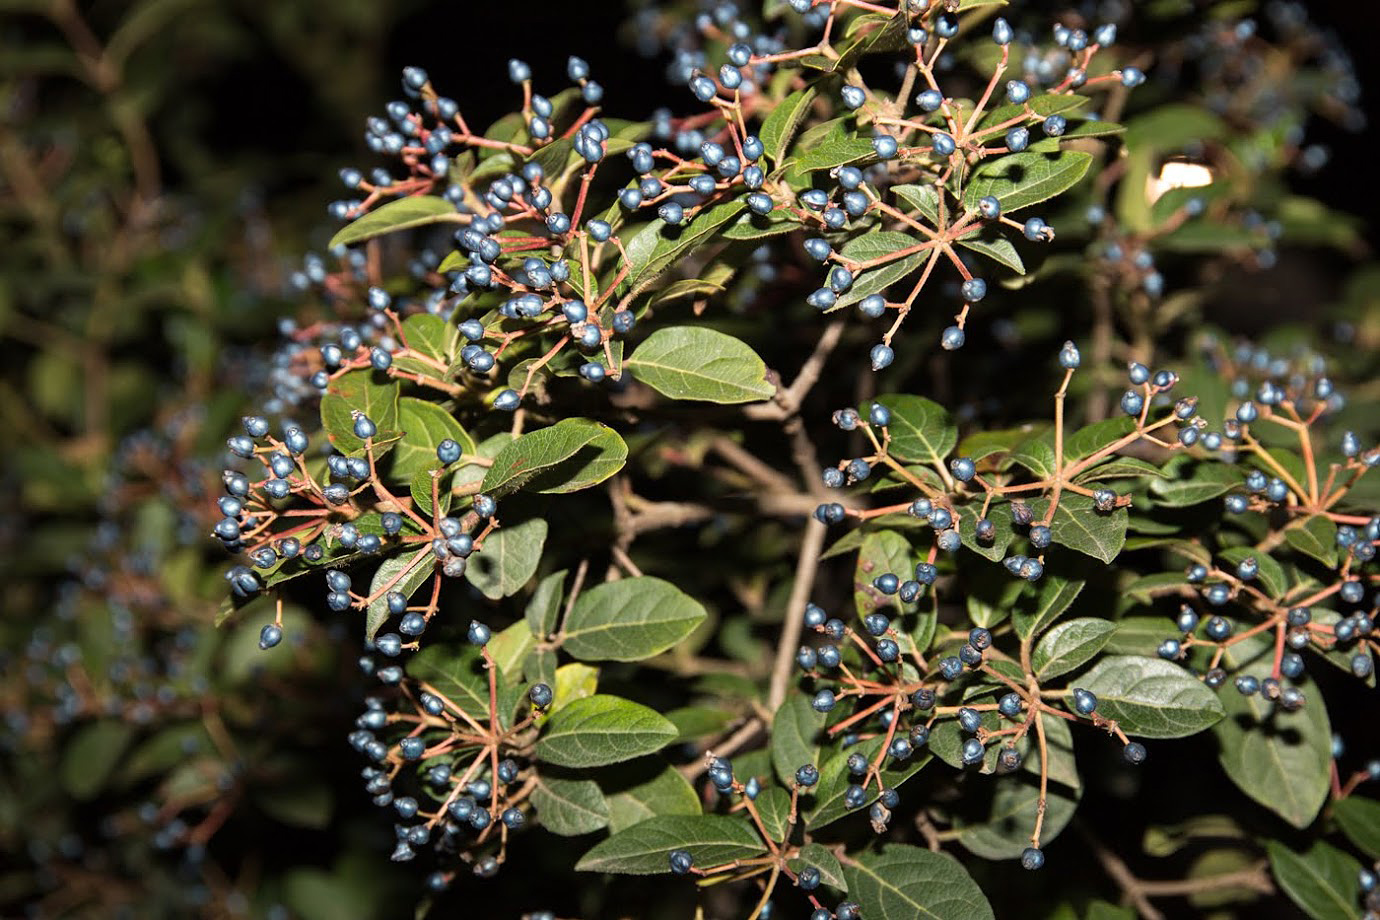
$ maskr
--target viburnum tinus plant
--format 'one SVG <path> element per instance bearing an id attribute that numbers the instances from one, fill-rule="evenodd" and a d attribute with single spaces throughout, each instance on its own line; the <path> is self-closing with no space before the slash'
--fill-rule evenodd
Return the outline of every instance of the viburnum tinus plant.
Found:
<path id="1" fill-rule="evenodd" d="M 571 56 L 564 90 L 538 85 L 522 59 L 507 65 L 515 111 L 483 129 L 419 67 L 404 70 L 401 98 L 368 122 L 366 140 L 385 165 L 346 170 L 328 256 L 309 256 L 296 278 L 311 311 L 284 326 L 271 397 L 232 439 L 216 536 L 246 559 L 226 573 L 235 606 L 264 617 L 260 647 L 291 645 L 282 610 L 303 589 L 362 633 L 367 700 L 348 742 L 361 755 L 362 787 L 392 826 L 391 859 L 423 863 L 427 896 L 477 897 L 537 833 L 576 838 L 563 865 L 578 878 L 671 874 L 681 912 L 698 896 L 700 916 L 989 918 L 1006 895 L 990 860 L 1033 869 L 1092 853 L 1127 907 L 1154 918 L 1160 897 L 1229 904 L 1281 891 L 1314 917 L 1356 915 L 1373 906 L 1380 805 L 1354 794 L 1380 763 L 1346 771 L 1328 712 L 1334 696 L 1374 700 L 1377 420 L 1350 406 L 1341 383 L 1374 370 L 1354 359 L 1336 383 L 1324 353 L 1303 341 L 1253 345 L 1214 325 L 1212 289 L 1176 295 L 1168 278 L 1269 268 L 1289 237 L 1347 245 L 1346 221 L 1288 190 L 1287 171 L 1324 165 L 1301 132 L 1312 111 L 1350 116 L 1356 90 L 1344 57 L 1315 45 L 1296 6 L 1274 5 L 1263 30 L 1223 9 L 1163 47 L 1202 60 L 1205 83 L 1154 70 L 1156 51 L 1135 37 L 1176 29 L 1175 11 L 1076 10 L 1051 22 L 1036 10 L 980 0 L 769 0 L 761 11 L 736 4 L 646 11 L 634 22 L 651 44 L 665 39 L 683 95 L 646 122 L 605 116 L 600 76 Z M 1217 760 L 1174 768 L 1229 781 L 1240 820 L 1192 814 L 1144 848 L 1151 856 L 1228 837 L 1176 881 L 1141 880 L 1077 805 L 1096 778 L 1153 769 L 1160 740 L 1203 736 Z M 1049 912 L 1088 916 L 1114 908 L 1046 896 Z M 1279 83 L 1265 64 L 1284 58 L 1311 80 Z M 617 913 L 614 880 L 581 909 Z M 1033 322 L 1025 304 L 1058 304 Z"/>

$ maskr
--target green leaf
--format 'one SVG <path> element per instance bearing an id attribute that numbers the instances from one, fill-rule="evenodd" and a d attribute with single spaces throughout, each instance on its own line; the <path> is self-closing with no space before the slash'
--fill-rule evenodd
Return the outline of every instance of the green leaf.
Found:
<path id="1" fill-rule="evenodd" d="M 482 549 L 469 557 L 464 577 L 488 598 L 496 600 L 513 595 L 522 588 L 535 573 L 539 563 L 548 528 L 546 519 L 538 517 L 500 528 L 485 538 Z"/>
<path id="2" fill-rule="evenodd" d="M 958 245 L 984 256 L 1022 275 L 1027 274 L 1022 258 L 1010 239 L 989 225 L 984 225 L 980 233 L 963 237 L 957 241 Z"/>
<path id="3" fill-rule="evenodd" d="M 1117 557 L 1125 543 L 1128 515 L 1125 506 L 1106 513 L 1095 509 L 1091 497 L 1065 492 L 1061 497 L 1050 526 L 1052 541 L 1109 564 Z M 1048 504 L 1047 498 L 1030 502 L 1037 519 L 1042 519 Z"/>
<path id="4" fill-rule="evenodd" d="M 1030 843 L 1030 839 L 1040 807 L 1040 790 L 1038 777 L 1023 771 L 1015 774 L 999 776 L 994 779 L 990 807 L 981 823 L 956 823 L 957 841 L 974 855 L 993 860 L 1017 859 Z M 1045 799 L 1045 811 L 1041 837 L 1046 846 L 1064 830 L 1072 819 L 1078 807 L 1079 793 L 1061 784 L 1050 784 Z"/>
<path id="5" fill-rule="evenodd" d="M 569 418 L 547 428 L 527 433 L 509 442 L 500 450 L 483 479 L 482 491 L 498 496 L 523 488 L 545 494 L 574 492 L 603 482 L 623 467 L 627 457 L 627 445 L 613 429 L 589 419 Z"/>
<path id="6" fill-rule="evenodd" d="M 1236 467 L 1218 462 L 1210 461 L 1197 463 L 1190 474 L 1181 472 L 1179 476 L 1155 480 L 1150 485 L 1150 491 L 1160 505 L 1168 507 L 1188 507 L 1223 495 L 1240 485 L 1244 477 Z"/>
<path id="7" fill-rule="evenodd" d="M 1324 514 L 1315 514 L 1291 524 L 1284 532 L 1287 543 L 1294 549 L 1321 562 L 1330 568 L 1335 568 L 1337 563 L 1336 524 Z"/>
<path id="8" fill-rule="evenodd" d="M 422 648 L 407 663 L 406 671 L 410 678 L 426 683 L 461 710 L 482 723 L 487 723 L 489 702 L 488 684 L 483 660 L 478 649 L 471 645 L 449 646 L 423 643 Z"/>
<path id="9" fill-rule="evenodd" d="M 1023 639 L 1037 634 L 1051 624 L 1071 606 L 1085 586 L 1086 582 L 1047 574 L 1032 592 L 1022 595 L 1012 617 L 1017 634 Z"/>
<path id="10" fill-rule="evenodd" d="M 326 393 L 322 395 L 320 408 L 323 427 L 331 443 L 340 451 L 348 455 L 362 455 L 365 443 L 353 434 L 354 410 L 361 412 L 374 422 L 377 432 L 373 439 L 376 457 L 382 456 L 401 435 L 398 418 L 399 387 L 396 381 L 381 384 L 374 382 L 372 372 L 364 368 L 350 372 L 331 382 Z"/>
<path id="11" fill-rule="evenodd" d="M 870 920 L 990 920 L 994 917 L 990 904 L 966 870 L 951 856 L 908 845 L 890 844 L 864 854 L 843 869 L 851 898 L 860 903 L 862 916 Z"/>
<path id="12" fill-rule="evenodd" d="M 877 158 L 871 140 L 862 138 L 843 138 L 829 141 L 809 149 L 794 161 L 794 169 L 802 173 L 825 169 L 831 170 L 840 166 Z"/>
<path id="13" fill-rule="evenodd" d="M 1285 712 L 1259 694 L 1244 696 L 1232 690 L 1221 695 L 1227 716 L 1213 730 L 1219 744 L 1218 760 L 1226 774 L 1246 795 L 1300 829 L 1310 825 L 1327 800 L 1331 762 L 1331 730 L 1327 710 L 1316 686 L 1305 676 L 1294 682 L 1308 699 L 1308 705 L 1293 713 Z M 1265 678 L 1273 672 L 1274 644 L 1270 638 L 1254 637 L 1226 647 L 1222 665 L 1231 672 Z"/>
<path id="14" fill-rule="evenodd" d="M 1009 213 L 1049 199 L 1067 190 L 1079 182 L 1087 172 L 1093 158 L 1089 153 L 1062 149 L 1058 154 L 1038 153 L 1018 153 L 984 161 L 977 166 L 963 193 L 963 202 L 968 209 L 977 210 L 979 199 L 990 195 L 999 198 L 1003 212 Z"/>
<path id="15" fill-rule="evenodd" d="M 387 592 L 395 591 L 409 597 L 434 575 L 435 567 L 434 562 L 429 564 L 426 558 L 432 555 L 429 545 L 410 554 L 399 554 L 384 561 L 376 571 L 370 585 L 370 596 L 383 592 L 368 605 L 365 628 L 366 641 L 372 642 L 383 624 L 390 616 L 387 599 Z M 384 591 L 385 584 L 390 586 Z"/>
<path id="16" fill-rule="evenodd" d="M 774 715 L 771 730 L 770 752 L 772 764 L 778 778 L 785 786 L 793 783 L 796 769 L 805 764 L 819 765 L 821 745 L 820 736 L 826 720 L 826 714 L 817 712 L 811 704 L 810 698 L 806 694 L 792 693 Z"/>
<path id="17" fill-rule="evenodd" d="M 544 577 L 539 583 L 525 610 L 524 617 L 531 632 L 541 638 L 545 638 L 555 631 L 563 594 L 564 582 L 569 570 L 562 570 Z"/>
<path id="18" fill-rule="evenodd" d="M 840 310 L 888 287 L 921 267 L 934 253 L 934 249 L 925 249 L 907 253 L 887 263 L 868 268 L 860 272 L 849 290 L 839 296 L 830 311 Z M 887 231 L 872 231 L 848 241 L 839 252 L 842 257 L 858 262 L 868 262 L 908 250 L 914 250 L 922 241 L 902 233 Z"/>
<path id="19" fill-rule="evenodd" d="M 1314 920 L 1354 920 L 1359 914 L 1359 892 L 1357 879 L 1361 866 L 1352 856 L 1322 841 L 1316 841 L 1305 854 L 1293 851 L 1279 841 L 1266 840 L 1266 847 L 1272 871 L 1280 886 L 1293 902 Z"/>
<path id="20" fill-rule="evenodd" d="M 958 529 L 963 546 L 994 562 L 1002 560 L 1006 555 L 1006 551 L 1016 535 L 1012 522 L 1008 505 L 995 505 L 988 509 L 987 518 L 993 524 L 995 531 L 990 543 L 979 542 L 977 538 L 976 527 L 981 511 L 979 507 L 965 506 L 958 509 Z"/>
<path id="21" fill-rule="evenodd" d="M 779 166 L 783 161 L 793 138 L 815 97 L 816 89 L 811 85 L 788 96 L 775 105 L 763 123 L 758 135 L 766 154 L 774 164 Z"/>
<path id="22" fill-rule="evenodd" d="M 1081 686 L 1097 695 L 1099 702 L 1098 712 L 1105 717 L 1116 720 L 1127 734 L 1151 738 L 1177 738 L 1194 734 L 1220 722 L 1225 714 L 1222 704 L 1216 694 L 1177 665 L 1160 659 L 1135 656 L 1110 656 L 1102 659 L 1079 681 Z"/>
<path id="23" fill-rule="evenodd" d="M 560 766 L 584 768 L 616 763 L 657 751 L 676 738 L 675 726 L 652 709 L 612 695 L 596 694 L 572 702 L 549 717 L 536 747 L 538 757 L 543 761 Z"/>
<path id="24" fill-rule="evenodd" d="M 571 655 L 582 660 L 638 661 L 663 652 L 686 638 L 706 617 L 706 611 L 700 603 L 672 584 L 657 578 L 643 576 L 604 583 L 581 593 L 563 627 L 563 649 Z"/>
<path id="25" fill-rule="evenodd" d="M 926 463 L 941 463 L 957 443 L 957 432 L 946 409 L 926 398 L 912 395 L 883 395 L 875 400 L 890 410 L 892 415 L 889 429 L 891 436 L 889 451 L 892 456 L 905 462 Z"/>
<path id="26" fill-rule="evenodd" d="M 859 551 L 855 570 L 854 587 L 855 607 L 861 617 L 885 608 L 894 617 L 902 612 L 901 600 L 895 595 L 884 595 L 871 584 L 875 578 L 886 573 L 894 573 L 902 580 L 909 578 L 913 565 L 911 544 L 903 535 L 893 530 L 881 530 L 866 533 Z"/>
<path id="27" fill-rule="evenodd" d="M 658 219 L 647 224 L 625 241 L 625 249 L 631 267 L 626 282 L 632 289 L 656 276 L 714 237 L 718 229 L 735 218 L 746 209 L 746 202 L 741 197 L 709 208 L 699 213 L 686 225 L 673 227 Z"/>
<path id="28" fill-rule="evenodd" d="M 455 440 L 460 446 L 463 453 L 472 455 L 476 452 L 473 440 L 450 413 L 433 403 L 413 397 L 403 397 L 398 400 L 398 426 L 402 432 L 402 437 L 394 446 L 391 474 L 394 479 L 403 482 L 410 482 L 414 476 L 442 466 L 436 455 L 436 446 L 447 438 Z"/>
<path id="29" fill-rule="evenodd" d="M 402 324 L 403 334 L 409 349 L 432 360 L 446 368 L 450 367 L 454 359 L 459 334 L 458 328 L 440 317 L 427 313 L 419 313 L 408 317 Z M 394 364 L 404 369 L 436 376 L 439 370 L 410 354 L 395 358 Z"/>
<path id="30" fill-rule="evenodd" d="M 760 817 L 767 836 L 774 842 L 783 842 L 790 827 L 790 794 L 778 785 L 770 784 L 762 789 L 754 803 Z"/>
<path id="31" fill-rule="evenodd" d="M 699 815 L 701 811 L 699 800 L 693 788 L 679 771 L 657 757 L 647 757 L 601 771 L 600 784 L 604 791 L 609 809 L 609 828 L 612 833 L 617 833 L 651 817 L 666 815 Z"/>
<path id="32" fill-rule="evenodd" d="M 882 746 L 883 738 L 874 738 L 847 750 L 838 751 L 827 757 L 820 767 L 820 780 L 813 792 L 814 803 L 806 812 L 806 822 L 812 831 L 842 818 L 851 813 L 866 813 L 867 807 L 879 796 L 879 786 L 875 783 L 869 786 L 864 804 L 857 809 L 849 809 L 845 802 L 846 790 L 856 779 L 849 773 L 846 763 L 849 753 L 860 752 L 871 761 Z M 881 787 L 895 789 L 924 768 L 932 759 L 930 751 L 921 751 L 902 763 L 887 757 L 881 772 Z"/>
<path id="33" fill-rule="evenodd" d="M 524 663 L 536 644 L 536 639 L 525 621 L 516 621 L 493 635 L 487 646 L 490 655 L 503 673 L 514 675 L 519 674 Z"/>
<path id="34" fill-rule="evenodd" d="M 78 729 L 63 749 L 59 775 L 63 788 L 74 798 L 81 801 L 90 800 L 101 792 L 134 737 L 134 727 L 121 721 L 105 720 L 90 723 Z"/>
<path id="35" fill-rule="evenodd" d="M 453 204 L 443 198 L 435 196 L 411 196 L 389 202 L 359 217 L 338 231 L 326 247 L 331 250 L 340 245 L 349 245 L 380 235 L 446 221 L 456 221 L 459 217 Z"/>
<path id="36" fill-rule="evenodd" d="M 608 825 L 609 809 L 600 787 L 593 780 L 556 778 L 543 774 L 537 777 L 537 783 L 531 794 L 531 800 L 537 812 L 537 818 L 543 827 L 560 836 L 576 836 L 600 830 Z"/>
<path id="37" fill-rule="evenodd" d="M 1064 440 L 1065 463 L 1072 463 L 1085 458 L 1119 440 L 1136 429 L 1135 420 L 1123 415 L 1093 423 L 1076 430 Z"/>
<path id="38" fill-rule="evenodd" d="M 1055 626 L 1042 638 L 1032 653 L 1031 663 L 1037 678 L 1041 682 L 1076 669 L 1092 659 L 1107 643 L 1116 629 L 1116 624 L 1104 619 L 1088 617 L 1070 620 Z"/>
<path id="39" fill-rule="evenodd" d="M 766 849 L 756 832 L 743 818 L 714 815 L 661 816 L 648 819 L 613 835 L 587 852 L 576 865 L 576 871 L 645 875 L 669 873 L 669 855 L 672 850 L 685 849 L 691 854 L 696 865 L 706 867 L 763 854 Z"/>
<path id="40" fill-rule="evenodd" d="M 553 701 L 550 711 L 555 712 L 573 701 L 591 696 L 596 693 L 600 669 L 576 662 L 557 667 L 553 684 Z"/>
<path id="41" fill-rule="evenodd" d="M 1353 794 L 1334 802 L 1332 806 L 1332 813 L 1343 833 L 1358 849 L 1373 859 L 1380 859 L 1380 802 L 1370 799 L 1362 798 Z"/>
<path id="42" fill-rule="evenodd" d="M 847 893 L 847 883 L 844 877 L 842 867 L 833 852 L 819 843 L 807 843 L 799 849 L 798 855 L 788 860 L 788 866 L 797 873 L 810 866 L 817 869 L 824 884 L 843 892 Z"/>
<path id="43" fill-rule="evenodd" d="M 1266 552 L 1260 551 L 1253 547 L 1242 546 L 1227 548 L 1220 553 L 1221 557 L 1230 563 L 1230 570 L 1234 571 L 1237 566 L 1247 558 L 1255 558 L 1258 568 L 1256 579 L 1259 585 L 1271 599 L 1278 599 L 1288 587 L 1288 580 L 1281 565 Z"/>
<path id="44" fill-rule="evenodd" d="M 624 363 L 624 367 L 657 392 L 672 398 L 730 404 L 759 401 L 771 398 L 776 388 L 766 377 L 766 364 L 747 344 L 732 336 L 702 326 L 662 327 L 646 339 Z"/>

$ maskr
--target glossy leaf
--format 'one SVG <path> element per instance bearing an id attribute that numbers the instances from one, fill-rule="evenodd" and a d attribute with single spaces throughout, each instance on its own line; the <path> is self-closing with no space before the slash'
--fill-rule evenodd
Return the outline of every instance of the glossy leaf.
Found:
<path id="1" fill-rule="evenodd" d="M 609 810 L 609 830 L 615 834 L 651 817 L 675 815 L 699 815 L 701 811 L 698 796 L 681 773 L 659 757 L 646 757 L 600 771 L 600 784 L 604 791 Z"/>

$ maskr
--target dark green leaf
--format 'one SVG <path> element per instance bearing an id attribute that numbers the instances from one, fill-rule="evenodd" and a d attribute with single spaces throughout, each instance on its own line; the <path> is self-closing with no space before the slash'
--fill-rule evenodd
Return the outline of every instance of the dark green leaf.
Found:
<path id="1" fill-rule="evenodd" d="M 641 344 L 623 364 L 638 379 L 662 394 L 673 398 L 729 404 L 759 401 L 771 398 L 777 388 L 766 379 L 766 367 L 763 361 L 747 344 L 732 336 L 701 326 L 660 328 Z"/>
<path id="2" fill-rule="evenodd" d="M 376 236 L 445 221 L 455 221 L 459 218 L 454 205 L 444 198 L 433 196 L 413 196 L 395 200 L 382 205 L 356 219 L 337 232 L 328 244 L 328 248 L 356 243 Z"/>
<path id="3" fill-rule="evenodd" d="M 429 545 L 410 554 L 399 554 L 384 561 L 376 571 L 370 585 L 370 597 L 378 595 L 368 606 L 365 629 L 366 641 L 372 642 L 383 624 L 389 618 L 387 592 L 395 591 L 409 597 L 433 576 L 435 568 Z"/>
<path id="4" fill-rule="evenodd" d="M 1267 840 L 1266 845 L 1272 872 L 1286 894 L 1313 920 L 1354 920 L 1359 914 L 1359 893 L 1357 879 L 1361 866 L 1352 856 L 1322 841 L 1316 841 L 1305 853 L 1298 853 L 1276 840 Z"/>
<path id="5" fill-rule="evenodd" d="M 1196 464 L 1190 472 L 1181 472 L 1179 476 L 1155 480 L 1149 486 L 1159 505 L 1170 507 L 1185 507 L 1201 503 L 1225 494 L 1241 484 L 1244 476 L 1236 467 L 1217 462 L 1202 462 Z"/>
<path id="6" fill-rule="evenodd" d="M 1128 516 L 1125 506 L 1109 512 L 1097 511 L 1090 497 L 1064 492 L 1050 525 L 1052 541 L 1109 564 L 1118 556 L 1125 542 Z M 1042 519 L 1047 506 L 1047 500 L 1039 499 L 1030 503 L 1038 519 Z"/>
<path id="7" fill-rule="evenodd" d="M 606 660 L 635 661 L 650 657 L 670 648 L 687 637 L 708 615 L 701 604 L 670 583 L 653 577 L 636 577 L 605 583 L 581 593 L 563 626 L 563 649 L 574 657 L 590 661 Z"/>
<path id="8" fill-rule="evenodd" d="M 573 701 L 549 717 L 536 747 L 538 757 L 543 761 L 561 766 L 584 768 L 616 763 L 657 751 L 676 738 L 675 726 L 652 709 L 612 695 L 597 694 Z"/>
<path id="9" fill-rule="evenodd" d="M 797 873 L 810 866 L 817 869 L 824 884 L 835 889 L 846 893 L 847 885 L 840 862 L 830 849 L 818 843 L 807 843 L 800 848 L 797 855 L 788 860 L 788 866 Z"/>
<path id="10" fill-rule="evenodd" d="M 811 85 L 788 96 L 775 105 L 763 123 L 758 135 L 766 154 L 774 164 L 779 166 L 784 160 L 791 141 L 815 97 L 816 89 Z"/>
<path id="11" fill-rule="evenodd" d="M 545 576 L 539 583 L 525 610 L 525 619 L 531 632 L 538 637 L 545 638 L 555 631 L 561 603 L 563 599 L 564 581 L 567 575 L 567 569 Z"/>
<path id="12" fill-rule="evenodd" d="M 417 475 L 441 466 L 436 453 L 437 444 L 448 438 L 454 440 L 459 444 L 463 453 L 473 455 L 475 451 L 475 443 L 451 414 L 434 403 L 411 397 L 403 397 L 398 400 L 398 426 L 403 436 L 394 446 L 391 476 L 399 482 L 409 482 Z"/>
<path id="13" fill-rule="evenodd" d="M 1116 720 L 1127 734 L 1151 738 L 1177 738 L 1195 734 L 1222 721 L 1225 711 L 1216 694 L 1176 664 L 1159 659 L 1134 656 L 1109 656 L 1101 659 L 1079 682 L 1080 686 L 1097 695 L 1100 715 Z"/>
<path id="14" fill-rule="evenodd" d="M 696 865 L 711 866 L 762 854 L 767 849 L 745 818 L 714 815 L 688 816 L 661 816 L 648 819 L 615 834 L 586 853 L 576 865 L 577 871 L 602 872 L 640 875 L 669 874 L 669 855 L 672 850 L 685 849 L 693 856 Z"/>
<path id="15" fill-rule="evenodd" d="M 819 765 L 821 745 L 821 735 L 827 716 L 814 710 L 807 694 L 792 693 L 777 711 L 772 722 L 770 747 L 772 764 L 778 778 L 784 784 L 789 785 L 794 782 L 796 768 L 806 764 Z"/>
<path id="16" fill-rule="evenodd" d="M 617 833 L 649 818 L 662 815 L 699 815 L 701 811 L 698 797 L 694 790 L 678 770 L 656 757 L 648 757 L 620 765 L 614 769 L 600 771 L 600 784 L 604 791 L 609 809 L 609 827 L 611 832 Z"/>
<path id="17" fill-rule="evenodd" d="M 495 600 L 510 596 L 520 590 L 535 573 L 539 563 L 548 528 L 547 519 L 536 517 L 498 529 L 485 538 L 482 549 L 469 557 L 464 577 L 488 598 Z"/>
<path id="18" fill-rule="evenodd" d="M 597 831 L 608 825 L 609 809 L 600 787 L 593 780 L 558 778 L 542 774 L 537 777 L 537 783 L 530 796 L 541 825 L 553 833 L 563 836 L 576 836 Z"/>
<path id="19" fill-rule="evenodd" d="M 1085 586 L 1085 582 L 1081 580 L 1070 580 L 1057 575 L 1047 575 L 1032 589 L 1022 596 L 1013 614 L 1013 623 L 1019 636 L 1024 639 L 1037 634 L 1052 623 L 1071 606 Z"/>
<path id="20" fill-rule="evenodd" d="M 858 302 L 872 294 L 882 292 L 891 285 L 920 268 L 933 255 L 934 249 L 923 249 L 900 255 L 894 260 L 861 271 L 848 291 L 840 295 L 831 310 L 838 310 Z M 840 255 L 855 262 L 868 262 L 917 248 L 922 241 L 902 233 L 887 231 L 873 231 L 852 239 L 841 248 Z"/>
<path id="21" fill-rule="evenodd" d="M 1266 552 L 1257 550 L 1253 547 L 1232 547 L 1222 551 L 1220 555 L 1229 563 L 1229 570 L 1234 570 L 1242 562 L 1248 558 L 1255 558 L 1258 568 L 1258 573 L 1256 577 L 1258 584 L 1271 599 L 1278 599 L 1288 587 L 1288 580 L 1281 565 Z"/>
<path id="22" fill-rule="evenodd" d="M 672 227 L 659 219 L 647 224 L 625 241 L 625 249 L 631 266 L 626 282 L 632 288 L 657 275 L 702 245 L 714 238 L 717 230 L 746 210 L 746 201 L 740 197 L 730 201 L 710 207 L 696 215 L 688 224 L 680 227 Z"/>
<path id="23" fill-rule="evenodd" d="M 1300 829 L 1311 824 L 1327 799 L 1331 764 L 1331 730 L 1327 710 L 1315 685 L 1305 676 L 1294 682 L 1309 702 L 1298 712 L 1285 712 L 1259 694 L 1244 696 L 1230 689 L 1221 695 L 1227 716 L 1213 728 L 1219 744 L 1219 762 L 1230 779 L 1247 795 Z M 1232 673 L 1250 675 L 1262 679 L 1273 673 L 1274 643 L 1269 638 L 1253 637 L 1227 647 L 1222 662 Z"/>
<path id="24" fill-rule="evenodd" d="M 1071 188 L 1085 175 L 1093 159 L 1090 154 L 1078 151 L 1064 150 L 1056 154 L 1042 153 L 1018 153 L 983 161 L 974 169 L 972 177 L 963 192 L 964 204 L 975 211 L 980 198 L 990 195 L 997 197 L 1004 212 L 1011 212 L 1049 199 Z"/>
<path id="25" fill-rule="evenodd" d="M 1116 624 L 1104 619 L 1087 617 L 1074 619 L 1058 624 L 1045 634 L 1032 652 L 1031 663 L 1035 670 L 1037 679 L 1042 682 L 1078 668 L 1093 658 L 1107 643 L 1116 629 Z"/>
<path id="26" fill-rule="evenodd" d="M 867 920 L 991 920 L 994 914 L 986 898 L 966 870 L 951 856 L 908 845 L 888 844 L 880 849 L 866 852 L 845 867 L 844 872 L 851 898 L 858 901 Z"/>
<path id="27" fill-rule="evenodd" d="M 1334 802 L 1332 808 L 1332 813 L 1342 831 L 1357 848 L 1373 859 L 1380 859 L 1380 802 L 1370 799 L 1362 798 L 1353 794 Z"/>
<path id="28" fill-rule="evenodd" d="M 613 429 L 588 419 L 568 418 L 550 427 L 527 433 L 503 446 L 483 479 L 483 491 L 499 496 L 522 488 L 541 493 L 564 493 L 586 488 L 604 481 L 623 467 L 627 457 L 627 446 Z"/>
<path id="29" fill-rule="evenodd" d="M 892 456 L 903 461 L 929 464 L 942 462 L 957 443 L 957 434 L 947 410 L 927 398 L 911 395 L 886 395 L 877 397 L 876 401 L 887 407 L 892 415 L 889 429 L 891 436 L 889 451 Z"/>
<path id="30" fill-rule="evenodd" d="M 350 372 L 331 382 L 321 401 L 321 415 L 323 427 L 332 443 L 340 452 L 350 455 L 362 455 L 365 443 L 354 435 L 354 411 L 361 412 L 374 422 L 377 432 L 373 439 L 376 458 L 385 454 L 400 436 L 398 415 L 399 389 L 397 382 L 374 383 L 372 372 L 365 369 Z"/>
<path id="31" fill-rule="evenodd" d="M 1292 524 L 1285 529 L 1285 539 L 1292 548 L 1321 562 L 1330 568 L 1335 568 L 1337 561 L 1336 526 L 1331 519 L 1321 514 L 1315 514 Z"/>
<path id="32" fill-rule="evenodd" d="M 121 721 L 106 720 L 89 723 L 78 729 L 62 750 L 62 759 L 59 773 L 63 788 L 76 799 L 84 801 L 94 798 L 104 787 L 134 737 L 134 727 Z"/>

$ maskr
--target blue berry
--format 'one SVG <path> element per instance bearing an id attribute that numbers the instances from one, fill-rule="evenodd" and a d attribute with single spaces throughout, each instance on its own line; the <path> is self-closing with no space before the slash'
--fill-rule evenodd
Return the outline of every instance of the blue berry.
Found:
<path id="1" fill-rule="evenodd" d="M 669 863 L 672 872 L 681 875 L 687 874 L 693 866 L 693 857 L 688 851 L 681 849 L 672 850 L 668 855 Z"/>
<path id="2" fill-rule="evenodd" d="M 281 642 L 282 636 L 282 631 L 280 627 L 275 624 L 268 624 L 263 627 L 260 633 L 259 646 L 261 650 L 267 650 L 276 646 Z"/>
<path id="3" fill-rule="evenodd" d="M 1028 847 L 1023 850 L 1020 858 L 1021 864 L 1024 869 L 1033 871 L 1042 868 L 1045 862 L 1045 858 L 1043 853 L 1040 849 L 1033 847 Z"/>

